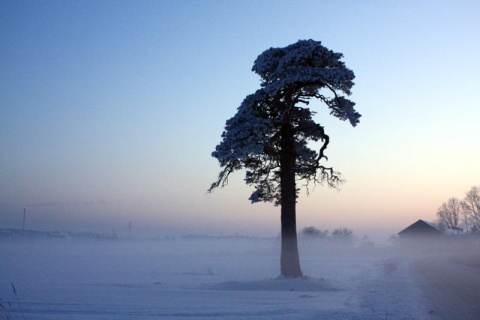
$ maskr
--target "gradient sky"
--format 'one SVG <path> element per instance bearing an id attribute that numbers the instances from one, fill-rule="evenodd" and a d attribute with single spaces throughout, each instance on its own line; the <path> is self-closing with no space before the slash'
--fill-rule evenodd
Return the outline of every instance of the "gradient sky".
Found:
<path id="1" fill-rule="evenodd" d="M 280 231 L 279 208 L 268 204 L 249 204 L 250 190 L 243 182 L 243 173 L 235 174 L 228 187 L 208 195 L 206 191 L 219 172 L 218 164 L 211 154 L 220 138 L 226 120 L 233 116 L 244 97 L 259 88 L 259 77 L 250 70 L 257 56 L 269 47 L 283 47 L 302 39 L 316 39 L 331 50 L 344 53 L 344 62 L 356 75 L 352 98 L 363 118 L 356 128 L 329 115 L 325 106 L 317 102 L 311 104 L 332 140 L 327 152 L 330 162 L 348 180 L 340 192 L 319 186 L 307 197 L 303 191 L 297 208 L 298 229 L 311 225 L 324 229 L 346 226 L 361 234 L 376 229 L 397 232 L 418 219 L 435 220 L 436 209 L 450 197 L 462 198 L 472 185 L 480 185 L 480 82 L 479 1 L 55 1 L 3 1 L 0 9 L 0 228 L 21 228 L 23 207 L 27 206 L 26 228 L 40 230 L 123 232 L 131 221 L 135 230 L 149 230 L 160 235 L 185 233 L 275 235 Z"/>

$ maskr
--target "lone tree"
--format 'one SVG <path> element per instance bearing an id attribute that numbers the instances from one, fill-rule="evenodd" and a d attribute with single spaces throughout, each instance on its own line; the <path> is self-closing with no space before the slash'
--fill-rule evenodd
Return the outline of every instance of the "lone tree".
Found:
<path id="1" fill-rule="evenodd" d="M 271 202 L 281 206 L 281 274 L 286 277 L 302 277 L 297 244 L 296 215 L 296 201 L 299 190 L 296 185 L 296 180 L 306 180 L 307 191 L 309 183 L 326 185 L 337 189 L 342 182 L 339 172 L 322 164 L 322 160 L 328 160 L 325 151 L 330 141 L 322 126 L 314 121 L 313 117 L 315 113 L 307 107 L 311 99 L 318 99 L 330 108 L 330 114 L 342 120 L 347 120 L 355 127 L 359 122 L 360 114 L 355 111 L 353 102 L 343 96 L 348 96 L 353 85 L 354 73 L 340 60 L 344 55 L 332 51 L 322 46 L 321 42 L 312 40 L 302 40 L 283 48 L 270 48 L 258 56 L 254 63 L 252 70 L 261 77 L 261 88 L 244 99 L 235 116 L 227 120 L 221 141 L 212 154 L 219 162 L 222 169 L 217 180 L 209 187 L 209 192 L 228 184 L 229 175 L 233 172 L 246 169 L 245 182 L 255 188 L 250 198 L 251 202 Z M 311 141 L 320 143 L 320 149 L 312 150 L 309 145 Z"/>

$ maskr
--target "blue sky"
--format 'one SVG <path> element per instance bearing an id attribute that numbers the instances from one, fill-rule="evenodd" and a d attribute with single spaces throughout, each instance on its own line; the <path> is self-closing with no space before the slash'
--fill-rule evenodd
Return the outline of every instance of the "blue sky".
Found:
<path id="1" fill-rule="evenodd" d="M 99 231 L 126 230 L 129 221 L 138 230 L 150 230 L 159 234 L 178 233 L 277 234 L 279 230 L 279 209 L 268 204 L 250 205 L 242 174 L 235 175 L 228 188 L 205 194 L 219 171 L 218 163 L 210 155 L 219 141 L 226 120 L 234 115 L 243 98 L 259 88 L 259 77 L 250 71 L 256 57 L 269 47 L 283 47 L 302 39 L 317 39 L 330 49 L 343 53 L 345 63 L 356 75 L 352 98 L 363 117 L 356 129 L 330 116 L 320 102 L 311 105 L 318 113 L 318 120 L 330 134 L 329 163 L 342 173 L 347 181 L 340 192 L 318 186 L 308 197 L 303 193 L 298 204 L 298 228 L 311 225 L 324 229 L 347 226 L 361 233 L 372 229 L 399 230 L 420 218 L 434 221 L 436 209 L 450 197 L 461 197 L 474 185 L 480 185 L 479 101 L 480 45 L 478 41 L 480 6 L 478 1 L 76 1 L 1 1 L 0 10 L 0 227 L 21 227 L 22 206 L 28 206 L 27 228 L 44 230 Z"/>

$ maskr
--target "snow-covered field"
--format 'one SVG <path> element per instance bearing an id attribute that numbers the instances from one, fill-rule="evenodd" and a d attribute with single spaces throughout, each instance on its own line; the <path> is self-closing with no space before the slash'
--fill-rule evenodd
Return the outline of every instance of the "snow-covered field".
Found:
<path id="1" fill-rule="evenodd" d="M 19 243 L 6 242 L 0 243 L 0 319 L 213 319 L 441 319 L 442 315 L 432 310 L 431 291 L 424 289 L 432 283 L 421 274 L 424 267 L 415 256 L 403 254 L 395 250 L 378 249 L 360 250 L 333 248 L 313 242 L 300 242 L 301 267 L 309 279 L 279 279 L 279 239 L 230 239 L 216 240 L 196 239 L 198 240 L 82 242 L 76 241 Z M 12 283 L 17 291 L 15 296 Z"/>

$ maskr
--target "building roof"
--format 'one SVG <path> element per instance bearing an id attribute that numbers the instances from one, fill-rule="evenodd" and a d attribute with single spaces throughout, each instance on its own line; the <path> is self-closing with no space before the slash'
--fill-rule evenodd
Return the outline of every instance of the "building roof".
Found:
<path id="1" fill-rule="evenodd" d="M 430 223 L 427 222 L 420 219 L 397 234 L 401 237 L 414 237 L 423 236 L 421 237 L 430 236 L 438 236 L 443 234 L 443 232 L 438 229 L 434 224 Z"/>

